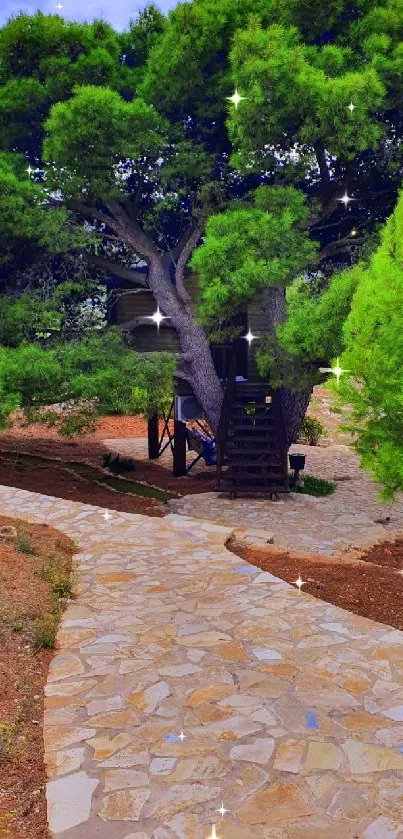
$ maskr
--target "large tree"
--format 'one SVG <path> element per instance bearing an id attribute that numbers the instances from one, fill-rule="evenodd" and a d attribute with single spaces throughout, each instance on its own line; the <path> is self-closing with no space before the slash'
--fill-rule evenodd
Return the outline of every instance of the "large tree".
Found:
<path id="1" fill-rule="evenodd" d="M 323 289 L 338 263 L 351 264 L 358 247 L 391 210 L 401 176 L 399 105 L 401 101 L 403 52 L 401 40 L 403 9 L 392 0 L 329 0 L 319 14 L 312 14 L 311 4 L 285 0 L 194 0 L 176 7 L 164 22 L 154 10 L 132 26 L 131 33 L 118 37 L 106 24 L 66 25 L 55 16 L 19 17 L 5 26 L 0 38 L 1 67 L 0 112 L 9 116 L 1 142 L 5 151 L 26 151 L 42 169 L 49 216 L 63 204 L 74 224 L 91 223 L 99 236 L 98 253 L 88 248 L 88 258 L 97 268 L 130 278 L 129 264 L 135 254 L 148 264 L 147 285 L 179 334 L 182 350 L 178 373 L 191 384 L 212 426 L 217 428 L 223 391 L 211 358 L 208 341 L 211 324 L 243 307 L 261 291 L 269 337 L 286 317 L 285 286 L 302 270 L 319 272 Z M 293 436 L 309 398 L 309 386 L 297 392 L 298 382 L 283 390 L 289 441 Z M 186 265 L 204 234 L 205 241 L 192 263 L 200 273 L 200 304 L 197 312 L 186 287 Z M 345 191 L 356 200 L 346 209 L 339 200 Z M 238 103 L 228 101 L 236 86 L 244 98 Z M 47 27 L 47 40 L 30 35 L 34 21 L 34 33 Z M 96 59 L 102 44 L 102 62 Z M 18 114 L 12 106 L 18 96 Z"/>

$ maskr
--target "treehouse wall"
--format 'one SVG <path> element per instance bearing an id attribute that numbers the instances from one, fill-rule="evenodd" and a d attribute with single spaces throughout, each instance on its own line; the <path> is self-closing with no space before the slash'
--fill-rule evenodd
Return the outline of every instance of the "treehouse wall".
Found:
<path id="1" fill-rule="evenodd" d="M 175 353 L 180 352 L 180 346 L 176 331 L 169 325 L 162 323 L 158 332 L 157 326 L 150 321 L 150 325 L 146 324 L 137 327 L 131 334 L 131 346 L 139 352 L 167 351 Z M 129 288 L 125 294 L 122 289 L 114 305 L 111 319 L 115 325 L 120 325 L 134 318 L 153 315 L 158 308 L 154 297 L 150 291 L 146 290 L 134 293 Z"/>

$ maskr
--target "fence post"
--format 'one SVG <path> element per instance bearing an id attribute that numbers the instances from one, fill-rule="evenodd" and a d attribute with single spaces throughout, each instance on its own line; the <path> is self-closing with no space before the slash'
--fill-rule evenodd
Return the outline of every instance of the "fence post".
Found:
<path id="1" fill-rule="evenodd" d="M 160 453 L 159 446 L 159 432 L 158 415 L 156 414 L 150 418 L 148 422 L 148 457 L 151 459 L 157 459 Z"/>
<path id="2" fill-rule="evenodd" d="M 174 435 L 173 458 L 173 475 L 176 477 L 180 477 L 186 475 L 186 453 L 187 445 L 186 424 L 174 418 Z"/>

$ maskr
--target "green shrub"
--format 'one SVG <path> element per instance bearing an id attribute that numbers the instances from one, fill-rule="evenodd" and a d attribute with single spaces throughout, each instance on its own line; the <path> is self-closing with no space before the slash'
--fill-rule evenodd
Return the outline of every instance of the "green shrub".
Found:
<path id="1" fill-rule="evenodd" d="M 327 436 L 327 431 L 321 422 L 315 418 L 306 415 L 303 420 L 300 428 L 296 442 L 302 443 L 306 443 L 313 446 L 317 445 L 321 436 Z"/>
<path id="2" fill-rule="evenodd" d="M 16 537 L 13 540 L 13 544 L 17 551 L 27 554 L 35 555 L 35 550 L 31 542 L 27 533 L 23 530 L 19 530 Z"/>
<path id="3" fill-rule="evenodd" d="M 60 436 L 70 437 L 74 437 L 86 432 L 94 432 L 96 428 L 96 417 L 89 412 L 77 412 L 62 419 L 59 429 Z"/>
<path id="4" fill-rule="evenodd" d="M 335 483 L 309 475 L 306 475 L 301 478 L 302 482 L 300 486 L 295 487 L 294 491 L 302 494 L 306 494 L 314 496 L 325 496 L 331 494 L 335 491 Z"/>
<path id="5" fill-rule="evenodd" d="M 51 649 L 54 647 L 59 621 L 59 615 L 56 613 L 52 614 L 46 614 L 39 618 L 34 623 L 34 649 Z"/>
<path id="6" fill-rule="evenodd" d="M 38 573 L 40 577 L 46 581 L 50 585 L 52 592 L 56 598 L 68 599 L 71 595 L 72 589 L 72 581 L 71 576 L 63 571 L 57 557 L 50 557 L 48 563 L 43 566 Z"/>

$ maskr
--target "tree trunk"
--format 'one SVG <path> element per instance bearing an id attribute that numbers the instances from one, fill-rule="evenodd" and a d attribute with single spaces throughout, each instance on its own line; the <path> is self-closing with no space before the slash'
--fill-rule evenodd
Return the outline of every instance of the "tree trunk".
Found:
<path id="1" fill-rule="evenodd" d="M 293 391 L 281 387 L 280 392 L 281 402 L 284 416 L 287 445 L 289 446 L 294 442 L 309 404 L 312 388 L 299 391 Z M 283 287 L 272 286 L 265 289 L 262 296 L 262 309 L 266 317 L 267 327 L 267 333 L 273 335 L 278 324 L 284 322 L 286 315 L 286 308 L 285 291 Z"/>
<path id="2" fill-rule="evenodd" d="M 172 325 L 177 332 L 180 342 L 183 355 L 183 360 L 181 364 L 181 375 L 191 386 L 203 410 L 213 433 L 217 433 L 223 395 L 223 389 L 216 372 L 205 330 L 194 321 L 190 303 L 186 304 L 179 299 L 175 289 L 170 280 L 167 265 L 161 260 L 154 259 L 150 261 L 149 276 L 149 286 L 154 295 L 163 314 L 169 317 Z"/>

